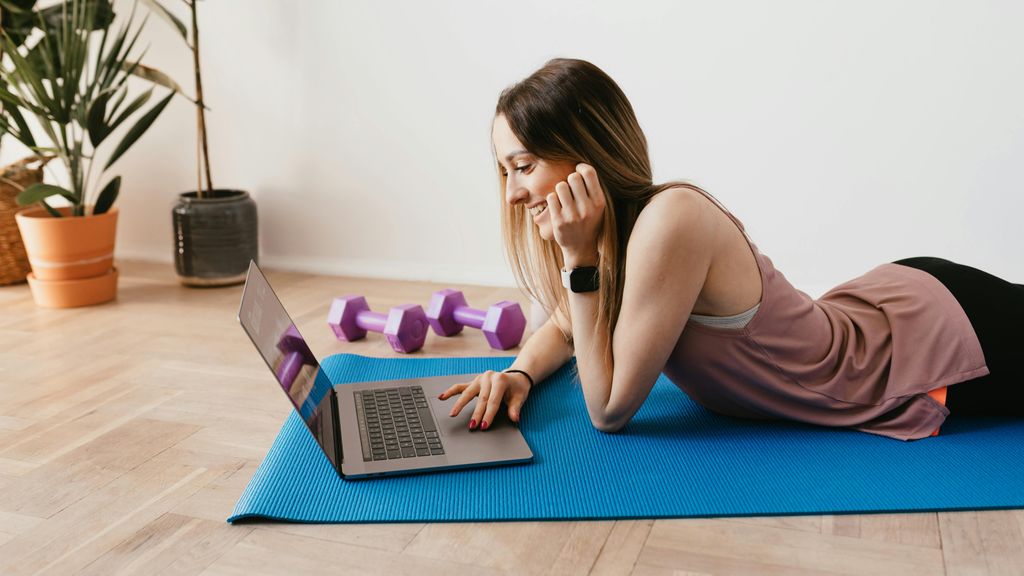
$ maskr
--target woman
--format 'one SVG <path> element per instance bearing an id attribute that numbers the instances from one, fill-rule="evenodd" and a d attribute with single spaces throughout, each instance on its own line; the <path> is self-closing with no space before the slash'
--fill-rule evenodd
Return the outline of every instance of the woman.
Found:
<path id="1" fill-rule="evenodd" d="M 454 417 L 476 397 L 469 428 L 487 430 L 504 401 L 511 421 L 517 421 L 530 389 L 574 356 L 591 423 L 600 431 L 616 432 L 633 417 L 662 371 L 694 400 L 714 412 L 744 418 L 796 420 L 826 426 L 846 427 L 908 441 L 934 435 L 949 414 L 1023 414 L 1024 370 L 1019 361 L 1024 341 L 1016 327 L 1024 325 L 1024 288 L 974 269 L 935 258 L 915 258 L 882 265 L 815 300 L 796 290 L 748 238 L 741 223 L 705 191 L 684 181 L 653 185 L 646 141 L 628 100 L 610 77 L 586 61 L 556 59 L 500 95 L 491 134 L 503 195 L 502 224 L 509 256 L 519 283 L 551 313 L 550 320 L 529 339 L 508 371 L 485 373 L 442 393 L 442 400 L 460 394 L 450 413 Z"/>

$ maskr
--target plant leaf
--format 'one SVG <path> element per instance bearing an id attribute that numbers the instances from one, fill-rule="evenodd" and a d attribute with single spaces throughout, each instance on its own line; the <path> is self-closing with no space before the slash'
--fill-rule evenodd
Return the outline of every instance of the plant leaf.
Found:
<path id="1" fill-rule="evenodd" d="M 169 76 L 161 71 L 137 62 L 126 62 L 122 65 L 126 72 L 172 90 L 180 94 L 194 103 L 197 102 L 185 94 L 180 85 Z"/>
<path id="2" fill-rule="evenodd" d="M 14 121 L 18 128 L 18 140 L 30 148 L 36 146 L 36 142 L 30 128 L 29 127 L 20 110 L 16 108 L 4 110 Z"/>
<path id="3" fill-rule="evenodd" d="M 94 148 L 98 146 L 110 133 L 110 129 L 105 122 L 107 108 L 107 104 L 111 95 L 111 91 L 101 91 L 88 107 L 87 121 L 86 124 L 89 137 L 91 143 Z"/>
<path id="4" fill-rule="evenodd" d="M 21 112 L 20 105 L 17 101 L 21 100 L 8 93 L 6 83 L 0 79 L 0 101 L 5 102 L 9 102 L 8 96 L 16 102 L 12 105 L 4 108 L 0 105 L 0 122 L 2 122 L 4 131 L 10 133 L 18 140 L 29 147 L 34 147 L 36 144 L 32 133 Z M 3 115 L 9 116 L 19 130 L 16 132 L 11 131 L 11 127 Z"/>
<path id="5" fill-rule="evenodd" d="M 174 26 L 184 41 L 188 44 L 188 35 L 186 27 L 182 21 L 159 2 L 156 0 L 143 0 L 143 2 L 149 6 L 151 10 L 157 13 L 157 15 L 164 19 Z"/>
<path id="6" fill-rule="evenodd" d="M 107 169 L 144 134 L 164 109 L 169 103 L 176 93 L 172 91 L 169 95 L 156 104 L 144 115 L 140 119 L 129 131 L 124 138 L 119 144 L 104 167 L 104 171 Z"/>
<path id="7" fill-rule="evenodd" d="M 50 206 L 46 200 L 43 200 L 39 202 L 52 216 L 58 218 L 63 217 L 57 210 Z"/>
<path id="8" fill-rule="evenodd" d="M 85 0 L 83 3 L 90 16 L 82 27 L 90 31 L 99 30 L 110 26 L 115 16 L 111 0 Z M 67 14 L 62 2 L 39 10 L 39 15 L 48 29 L 46 33 L 59 33 L 63 27 Z"/>
<path id="9" fill-rule="evenodd" d="M 121 183 L 121 176 L 116 176 L 103 188 L 98 197 L 93 209 L 93 215 L 103 214 L 108 211 L 113 204 L 117 197 Z"/>
<path id="10" fill-rule="evenodd" d="M 148 14 L 146 14 L 125 47 L 122 53 L 115 55 L 115 60 L 108 71 L 108 74 L 101 86 L 105 88 L 109 87 L 113 81 L 117 78 L 119 72 L 124 70 L 124 64 L 128 59 L 140 35 L 143 30 L 148 19 Z M 126 25 L 130 27 L 134 21 L 130 18 Z"/>
<path id="11" fill-rule="evenodd" d="M 155 89 L 151 88 L 134 99 L 123 112 L 109 123 L 109 131 L 112 132 L 131 115 L 139 109 L 149 100 Z M 109 111 L 112 119 L 117 111 L 117 106 Z"/>
<path id="12" fill-rule="evenodd" d="M 74 204 L 75 201 L 73 193 L 62 187 L 48 184 L 36 183 L 23 190 L 17 197 L 17 203 L 22 206 L 31 204 L 42 201 L 46 198 L 55 195 L 60 195 Z"/>
<path id="13" fill-rule="evenodd" d="M 28 62 L 19 52 L 8 35 L 4 31 L 4 52 L 11 59 L 13 66 L 12 70 L 4 72 L 5 78 L 12 84 L 11 80 L 19 81 L 29 87 L 40 107 L 46 109 L 47 113 L 62 119 L 61 110 L 58 103 L 52 99 L 43 84 L 34 66 Z"/>
<path id="14" fill-rule="evenodd" d="M 31 9 L 35 2 L 35 0 L 0 0 L 0 5 L 4 10 L 8 10 L 17 14 L 30 14 L 32 13 Z"/>
<path id="15" fill-rule="evenodd" d="M 108 110 L 109 114 L 105 121 L 113 117 L 113 112 L 119 109 L 124 101 L 127 94 L 127 87 L 123 85 L 116 90 L 116 96 L 113 97 L 113 101 L 109 103 Z"/>
<path id="16" fill-rule="evenodd" d="M 16 45 L 22 46 L 36 25 L 36 15 L 32 9 L 36 0 L 0 0 L 0 13 L 0 27 L 6 31 Z"/>
<path id="17" fill-rule="evenodd" d="M 119 53 L 128 34 L 128 26 L 122 25 L 113 39 L 106 52 L 102 54 L 102 59 L 98 56 L 96 67 L 96 75 L 99 80 L 99 88 L 102 90 L 109 86 L 112 79 L 107 78 L 114 69 L 114 63 Z M 106 33 L 101 44 L 106 44 Z"/>

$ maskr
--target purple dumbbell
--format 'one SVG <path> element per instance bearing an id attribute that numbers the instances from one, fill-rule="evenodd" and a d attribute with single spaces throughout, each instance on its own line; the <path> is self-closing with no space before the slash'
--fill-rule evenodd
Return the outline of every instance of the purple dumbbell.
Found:
<path id="1" fill-rule="evenodd" d="M 349 295 L 333 299 L 328 316 L 328 322 L 337 337 L 349 341 L 359 340 L 364 337 L 367 331 L 383 333 L 394 350 L 401 353 L 414 352 L 423 346 L 426 336 L 428 323 L 423 309 L 420 305 L 408 304 L 392 308 L 388 315 L 371 312 L 364 297 L 356 295 Z"/>
<path id="2" fill-rule="evenodd" d="M 469 308 L 461 290 L 445 289 L 434 293 L 426 315 L 431 326 L 436 333 L 443 336 L 451 336 L 460 332 L 465 325 L 483 330 L 486 338 L 492 348 L 504 350 L 517 346 L 521 340 L 526 324 L 526 319 L 518 303 L 506 300 L 492 305 L 486 311 Z"/>
<path id="3" fill-rule="evenodd" d="M 282 352 L 286 354 L 294 352 L 300 353 L 305 364 L 316 364 L 316 360 L 308 346 L 293 323 L 282 335 L 277 344 L 277 348 Z"/>
<path id="4" fill-rule="evenodd" d="M 305 364 L 303 356 L 300 352 L 289 352 L 283 356 L 276 369 L 277 376 L 281 384 L 285 391 L 289 391 L 296 378 Z"/>

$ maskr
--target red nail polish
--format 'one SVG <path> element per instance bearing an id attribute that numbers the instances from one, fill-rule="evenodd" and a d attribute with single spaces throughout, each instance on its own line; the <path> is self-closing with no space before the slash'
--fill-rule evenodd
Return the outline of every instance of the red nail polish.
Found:
<path id="1" fill-rule="evenodd" d="M 469 429 L 471 430 L 475 428 L 476 424 L 476 420 L 474 419 L 472 419 L 469 424 Z"/>
<path id="2" fill-rule="evenodd" d="M 482 426 L 481 424 L 481 429 L 485 429 L 484 430 L 488 428 L 489 424 L 487 421 L 483 421 Z"/>

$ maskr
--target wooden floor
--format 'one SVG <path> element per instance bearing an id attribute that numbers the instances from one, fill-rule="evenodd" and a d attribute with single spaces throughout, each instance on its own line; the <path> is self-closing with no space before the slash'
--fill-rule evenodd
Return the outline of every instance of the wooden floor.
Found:
<path id="1" fill-rule="evenodd" d="M 316 574 L 320 573 L 425 574 L 782 574 L 795 573 L 888 574 L 1024 574 L 1024 511 L 638 521 L 324 525 L 261 523 L 233 526 L 224 522 L 291 410 L 235 319 L 242 287 L 193 290 L 178 286 L 169 265 L 119 261 L 122 274 L 118 301 L 104 306 L 58 311 L 35 308 L 26 285 L 0 288 L 0 574 Z M 425 303 L 439 285 L 278 273 L 266 271 L 315 353 L 322 357 L 337 352 L 394 356 L 380 336 L 353 343 L 337 342 L 324 323 L 330 298 L 345 293 L 366 293 L 375 310 L 407 302 Z M 478 333 L 447 339 L 429 335 L 422 355 L 495 355 Z M 524 298 L 516 290 L 466 287 L 470 304 Z"/>

